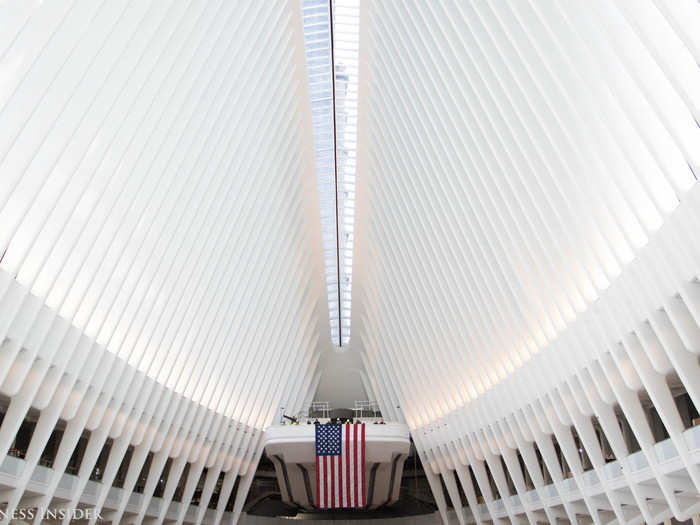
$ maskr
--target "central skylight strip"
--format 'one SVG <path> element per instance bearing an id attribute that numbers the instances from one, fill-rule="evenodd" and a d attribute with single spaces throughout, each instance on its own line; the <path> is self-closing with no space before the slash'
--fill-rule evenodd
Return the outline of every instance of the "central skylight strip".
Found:
<path id="1" fill-rule="evenodd" d="M 351 318 L 352 267 L 354 232 L 358 70 L 359 14 L 359 0 L 310 0 L 303 0 L 302 7 L 306 56 L 312 109 L 312 121 L 317 174 L 320 199 L 323 242 L 332 344 L 339 346 L 349 343 L 351 334 Z"/>
<path id="2" fill-rule="evenodd" d="M 351 335 L 351 306 L 355 203 L 356 149 L 357 140 L 359 44 L 359 0 L 332 0 L 334 25 L 333 29 L 333 50 L 335 66 L 336 146 L 338 209 L 340 277 L 340 308 L 342 344 L 348 343 Z"/>

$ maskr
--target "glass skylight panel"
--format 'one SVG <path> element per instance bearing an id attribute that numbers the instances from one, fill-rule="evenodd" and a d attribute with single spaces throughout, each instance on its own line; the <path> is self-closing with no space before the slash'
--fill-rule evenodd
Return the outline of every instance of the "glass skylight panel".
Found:
<path id="1" fill-rule="evenodd" d="M 352 255 L 354 229 L 358 72 L 359 30 L 359 0 L 302 0 L 305 47 L 312 112 L 312 122 L 321 213 L 323 244 L 332 342 L 338 347 L 350 341 L 351 327 Z M 334 67 L 335 79 L 331 76 Z"/>

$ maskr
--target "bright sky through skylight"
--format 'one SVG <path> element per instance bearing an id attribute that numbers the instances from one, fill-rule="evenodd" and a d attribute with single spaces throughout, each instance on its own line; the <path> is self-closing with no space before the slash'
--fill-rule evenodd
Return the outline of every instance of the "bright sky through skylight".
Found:
<path id="1" fill-rule="evenodd" d="M 348 343 L 351 335 L 351 305 L 355 194 L 357 119 L 359 17 L 359 0 L 334 0 L 330 6 L 328 0 L 303 0 L 302 11 L 311 103 L 316 166 L 320 199 L 324 255 L 332 342 L 337 346 Z M 335 68 L 335 83 L 331 76 L 332 62 Z M 330 27 L 331 11 L 334 21 L 333 32 Z M 335 84 L 335 111 L 333 89 Z"/>

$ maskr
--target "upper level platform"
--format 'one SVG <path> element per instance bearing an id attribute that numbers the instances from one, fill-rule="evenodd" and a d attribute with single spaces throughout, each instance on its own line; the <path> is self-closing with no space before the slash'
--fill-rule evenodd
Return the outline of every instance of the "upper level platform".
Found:
<path id="1" fill-rule="evenodd" d="M 303 423 L 299 424 L 272 426 L 268 428 L 265 435 L 265 450 L 268 455 L 277 455 L 281 457 L 288 463 L 315 463 L 315 425 Z M 410 445 L 409 430 L 405 424 L 398 423 L 376 424 L 366 421 L 366 460 L 368 464 L 390 462 L 393 454 L 408 454 Z M 322 423 L 329 422 L 326 420 L 318 420 Z"/>
<path id="2" fill-rule="evenodd" d="M 283 501 L 309 509 L 314 508 L 315 494 L 315 467 L 315 425 L 304 421 L 299 424 L 272 426 L 265 432 L 265 453 L 274 463 Z M 372 420 L 362 421 L 366 423 L 365 436 L 366 442 L 365 457 L 368 480 L 367 508 L 375 508 L 397 501 L 399 495 L 400 483 L 404 462 L 409 453 L 410 447 L 409 429 L 405 424 L 397 423 L 375 424 Z M 327 423 L 328 419 L 319 419 L 319 423 Z"/>

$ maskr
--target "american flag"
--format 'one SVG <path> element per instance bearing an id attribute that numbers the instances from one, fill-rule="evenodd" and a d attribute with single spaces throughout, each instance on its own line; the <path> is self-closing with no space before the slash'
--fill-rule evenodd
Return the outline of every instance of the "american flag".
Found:
<path id="1" fill-rule="evenodd" d="M 365 426 L 362 422 L 358 424 L 321 424 L 316 426 L 316 503 L 318 508 L 337 508 L 362 507 L 366 505 L 365 482 Z"/>

